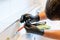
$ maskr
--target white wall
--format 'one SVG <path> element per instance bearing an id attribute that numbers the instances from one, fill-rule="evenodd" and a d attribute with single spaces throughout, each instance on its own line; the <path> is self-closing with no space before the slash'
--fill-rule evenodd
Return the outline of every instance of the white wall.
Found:
<path id="1" fill-rule="evenodd" d="M 11 24 L 18 19 L 19 19 L 22 14 L 24 14 L 24 13 L 29 6 L 28 4 L 28 0 L 0 0 L 0 30 L 1 28 L 0 32 L 1 32 Z"/>

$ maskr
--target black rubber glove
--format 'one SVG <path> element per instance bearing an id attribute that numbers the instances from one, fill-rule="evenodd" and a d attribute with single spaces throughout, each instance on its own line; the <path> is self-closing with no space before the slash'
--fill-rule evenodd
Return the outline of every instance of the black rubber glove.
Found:
<path id="1" fill-rule="evenodd" d="M 35 34 L 42 35 L 44 34 L 44 30 L 42 30 L 38 29 L 35 25 L 32 25 L 28 20 L 25 24 L 25 28 L 27 32 L 27 33 L 31 33 Z"/>
<path id="2" fill-rule="evenodd" d="M 35 21 L 39 21 L 40 19 L 38 15 L 34 16 L 30 14 L 25 14 L 21 16 L 20 21 L 21 22 L 26 22 L 28 20 L 33 21 L 31 22 Z"/>

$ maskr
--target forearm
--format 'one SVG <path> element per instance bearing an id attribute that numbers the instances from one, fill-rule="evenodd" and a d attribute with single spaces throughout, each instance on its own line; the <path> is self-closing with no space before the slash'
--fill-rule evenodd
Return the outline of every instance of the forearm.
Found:
<path id="1" fill-rule="evenodd" d="M 40 20 L 48 19 L 47 18 L 47 17 L 45 13 L 45 11 L 42 12 L 38 14 L 40 18 Z"/>
<path id="2" fill-rule="evenodd" d="M 55 39 L 60 39 L 60 30 L 46 30 L 45 29 L 44 34 L 43 36 Z"/>
<path id="3" fill-rule="evenodd" d="M 60 30 L 44 30 L 44 36 L 47 37 L 56 39 L 60 39 Z M 40 20 L 42 20 L 47 19 L 47 17 L 45 13 L 45 11 L 44 11 L 40 13 L 39 14 Z"/>

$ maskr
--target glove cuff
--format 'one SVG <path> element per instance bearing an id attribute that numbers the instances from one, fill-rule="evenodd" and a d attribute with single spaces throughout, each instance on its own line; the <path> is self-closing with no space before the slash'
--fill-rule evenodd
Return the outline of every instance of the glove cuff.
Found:
<path id="1" fill-rule="evenodd" d="M 44 29 L 36 31 L 35 35 L 36 34 L 43 36 L 44 34 Z"/>
<path id="2" fill-rule="evenodd" d="M 41 29 L 40 31 L 40 35 L 44 35 L 44 29 Z"/>

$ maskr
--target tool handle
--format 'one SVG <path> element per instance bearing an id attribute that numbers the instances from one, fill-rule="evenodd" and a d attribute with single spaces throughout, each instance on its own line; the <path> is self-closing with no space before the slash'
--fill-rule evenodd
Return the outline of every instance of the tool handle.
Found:
<path id="1" fill-rule="evenodd" d="M 22 30 L 24 27 L 23 25 L 22 27 L 21 27 L 17 30 L 18 32 Z"/>

